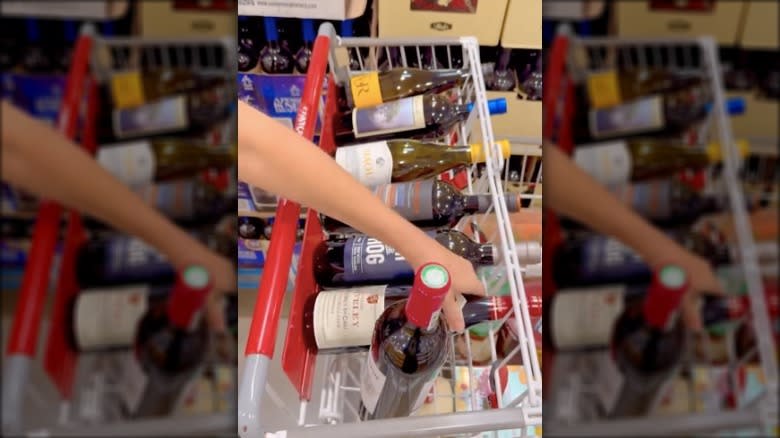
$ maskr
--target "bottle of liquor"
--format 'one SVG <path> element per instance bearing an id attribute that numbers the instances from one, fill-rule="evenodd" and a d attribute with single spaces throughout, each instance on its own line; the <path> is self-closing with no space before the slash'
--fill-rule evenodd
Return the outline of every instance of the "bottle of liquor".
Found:
<path id="1" fill-rule="evenodd" d="M 334 117 L 333 125 L 336 142 L 340 145 L 348 144 L 357 140 L 387 138 L 402 134 L 406 137 L 427 136 L 440 136 L 446 134 L 455 124 L 464 121 L 473 108 L 473 104 L 454 104 L 443 94 L 425 94 L 396 100 L 370 107 L 357 108 Z M 506 112 L 506 99 L 496 99 L 489 102 L 489 114 L 502 114 Z"/>
<path id="2" fill-rule="evenodd" d="M 169 285 L 174 282 L 176 274 L 175 269 L 163 254 L 139 238 L 125 235 L 92 238 L 80 248 L 77 257 L 76 274 L 79 285 L 85 287 L 128 284 L 129 283 L 143 283 Z M 236 242 L 229 237 L 211 232 L 199 232 L 191 231 L 192 235 L 214 251 L 232 258 L 236 253 Z"/>
<path id="3" fill-rule="evenodd" d="M 63 74 L 67 74 L 70 68 L 73 52 L 78 35 L 78 30 L 75 22 L 71 20 L 67 20 L 63 22 L 64 38 L 65 43 L 58 52 L 55 61 L 55 72 Z"/>
<path id="4" fill-rule="evenodd" d="M 378 197 L 389 207 L 393 209 L 406 219 L 411 221 L 422 228 L 434 228 L 454 225 L 465 215 L 477 213 L 485 213 L 492 205 L 492 198 L 490 194 L 467 195 L 460 192 L 455 186 L 448 182 L 432 179 L 401 183 L 380 185 L 373 188 L 374 195 Z M 345 233 L 352 230 L 348 225 L 324 215 L 322 219 L 323 226 L 328 232 Z M 520 199 L 516 193 L 505 193 L 504 198 L 509 212 L 517 212 L 520 208 Z"/>
<path id="5" fill-rule="evenodd" d="M 650 95 L 673 91 L 703 85 L 702 77 L 688 75 L 684 76 L 667 69 L 633 69 L 617 71 L 610 69 L 610 70 L 588 74 L 586 81 L 587 93 L 591 109 L 599 109 L 611 107 Z"/>
<path id="6" fill-rule="evenodd" d="M 44 48 L 41 36 L 40 28 L 37 19 L 29 18 L 25 20 L 27 39 L 27 47 L 23 56 L 20 66 L 23 72 L 33 74 L 51 73 L 53 69 L 52 61 Z"/>
<path id="7" fill-rule="evenodd" d="M 448 147 L 441 144 L 424 142 L 416 140 L 385 140 L 336 148 L 335 158 L 338 164 L 364 185 L 370 187 L 385 184 L 433 178 L 446 171 L 456 168 L 486 161 L 486 154 L 482 144 L 473 144 L 466 146 Z M 497 141 L 505 159 L 510 155 L 510 143 L 506 140 Z"/>
<path id="8" fill-rule="evenodd" d="M 135 349 L 138 360 L 147 378 L 142 394 L 133 413 L 135 417 L 143 417 L 167 415 L 172 411 L 179 396 L 205 358 L 209 339 L 207 327 L 202 318 L 202 312 L 208 293 L 212 290 L 213 278 L 203 266 L 191 265 L 180 272 L 163 311 L 158 313 L 147 312 L 140 322 L 136 338 Z"/>
<path id="9" fill-rule="evenodd" d="M 428 93 L 438 93 L 459 85 L 468 77 L 468 73 L 461 70 L 443 70 L 435 71 L 413 68 L 398 67 L 382 72 L 362 72 L 350 78 L 349 83 L 344 87 L 344 92 L 349 108 L 367 108 L 400 99 Z"/>
<path id="10" fill-rule="evenodd" d="M 153 206 L 170 218 L 180 223 L 213 223 L 228 213 L 235 211 L 235 198 L 230 199 L 212 185 L 204 183 L 195 179 L 182 179 L 163 183 L 146 185 L 136 188 L 135 192 L 148 204 Z"/>
<path id="11" fill-rule="evenodd" d="M 108 110 L 104 110 L 98 134 L 99 142 L 104 143 L 142 137 L 178 135 L 199 135 L 209 131 L 218 123 L 226 120 L 235 104 L 235 93 L 224 80 L 216 79 L 211 83 L 201 88 L 183 93 L 171 95 L 136 107 Z"/>
<path id="12" fill-rule="evenodd" d="M 408 284 L 414 278 L 414 271 L 407 261 L 394 249 L 374 238 L 364 235 L 356 235 L 345 238 L 339 237 L 324 241 L 316 248 L 313 260 L 315 280 L 322 287 L 340 287 L 358 284 Z M 457 230 L 445 231 L 428 233 L 442 245 L 454 253 L 470 261 L 476 265 L 493 265 L 498 256 L 496 247 L 491 244 L 479 244 Z"/>
<path id="13" fill-rule="evenodd" d="M 211 169 L 226 169 L 235 165 L 235 151 L 209 146 L 202 142 L 177 138 L 161 138 L 152 140 L 141 140 L 99 146 L 96 156 L 98 163 L 128 186 L 138 187 L 157 181 L 166 181 L 186 177 L 190 177 L 204 170 Z"/>
<path id="14" fill-rule="evenodd" d="M 554 258 L 553 273 L 557 286 L 562 287 L 612 283 L 612 282 L 641 283 L 649 281 L 653 274 L 652 270 L 636 252 L 613 237 L 602 235 L 590 235 L 567 240 L 557 249 Z M 702 234 L 683 228 L 679 229 L 666 230 L 666 234 L 687 249 L 709 260 L 715 266 L 724 265 L 733 261 L 730 247 L 715 241 Z"/>
<path id="15" fill-rule="evenodd" d="M 644 217 L 659 225 L 684 224 L 690 224 L 703 214 L 719 211 L 724 207 L 724 200 L 713 196 L 706 196 L 695 190 L 688 185 L 674 179 L 654 179 L 633 184 L 619 185 L 608 187 L 611 192 L 625 204 Z"/>
<path id="16" fill-rule="evenodd" d="M 678 266 L 667 265 L 657 271 L 640 311 L 624 311 L 617 320 L 612 335 L 611 346 L 619 381 L 611 383 L 615 389 L 613 403 L 607 403 L 607 414 L 612 417 L 625 417 L 644 415 L 653 405 L 668 380 L 679 366 L 684 352 L 685 338 L 684 326 L 679 318 L 679 309 L 682 298 L 688 287 L 689 279 L 687 273 Z"/>
<path id="17" fill-rule="evenodd" d="M 260 28 L 251 24 L 255 24 L 252 17 L 238 16 L 238 28 L 239 39 L 237 47 L 238 55 L 238 71 L 245 72 L 252 70 L 257 66 L 259 58 L 259 46 L 253 35 Z"/>
<path id="18" fill-rule="evenodd" d="M 112 102 L 115 109 L 124 109 L 136 107 L 173 95 L 180 94 L 203 88 L 205 84 L 217 86 L 225 81 L 221 78 L 215 78 L 208 80 L 199 77 L 190 70 L 186 69 L 157 69 L 148 71 L 133 70 L 125 72 L 114 73 L 111 77 L 110 88 Z"/>
<path id="19" fill-rule="evenodd" d="M 294 67 L 293 56 L 279 41 L 278 29 L 275 17 L 263 17 L 266 39 L 266 45 L 260 54 L 260 64 L 265 72 L 271 74 L 288 74 L 293 72 Z"/>
<path id="20" fill-rule="evenodd" d="M 710 143 L 705 150 L 682 145 L 679 141 L 654 137 L 647 137 L 596 143 L 578 146 L 574 150 L 573 159 L 582 169 L 604 185 L 618 185 L 633 181 L 640 181 L 668 175 L 688 168 L 699 169 L 704 168 L 722 159 L 720 144 Z M 748 144 L 744 141 L 737 141 L 736 146 L 743 157 L 748 154 Z"/>
<path id="21" fill-rule="evenodd" d="M 246 239 L 255 240 L 267 237 L 266 232 L 267 227 L 269 227 L 265 220 L 254 216 L 239 216 L 238 221 L 238 229 L 239 237 Z"/>
<path id="22" fill-rule="evenodd" d="M 407 300 L 398 301 L 385 310 L 376 323 L 367 359 L 361 371 L 360 386 L 361 398 L 360 415 L 363 420 L 409 416 L 423 404 L 450 349 L 446 325 L 439 317 L 440 310 L 450 286 L 449 274 L 443 266 L 431 263 L 421 267 L 416 274 L 413 288 Z"/>
<path id="23" fill-rule="evenodd" d="M 366 350 L 370 344 L 374 325 L 384 310 L 409 297 L 412 286 L 398 286 L 376 285 L 355 287 L 344 289 L 323 291 L 313 296 L 307 301 L 304 317 L 305 341 L 310 348 L 321 354 L 334 354 Z M 504 317 L 512 308 L 511 296 L 482 296 L 464 295 L 465 301 L 462 308 L 466 327 L 472 327 L 488 321 L 497 321 Z"/>
<path id="24" fill-rule="evenodd" d="M 648 96 L 607 108 L 589 110 L 586 117 L 580 117 L 575 121 L 574 134 L 576 142 L 595 141 L 628 136 L 666 134 L 679 134 L 706 117 L 711 100 L 709 85 L 702 84 L 681 89 Z"/>
<path id="25" fill-rule="evenodd" d="M 511 91 L 515 89 L 517 82 L 513 70 L 509 68 L 509 65 L 513 50 L 505 48 L 501 48 L 499 58 L 494 71 L 493 80 L 489 86 L 489 89 L 496 91 Z"/>
<path id="26" fill-rule="evenodd" d="M 299 50 L 295 55 L 295 66 L 299 72 L 305 74 L 308 70 L 309 65 L 312 55 L 313 43 L 315 39 L 314 23 L 312 19 L 302 19 L 303 35 L 303 44 Z"/>

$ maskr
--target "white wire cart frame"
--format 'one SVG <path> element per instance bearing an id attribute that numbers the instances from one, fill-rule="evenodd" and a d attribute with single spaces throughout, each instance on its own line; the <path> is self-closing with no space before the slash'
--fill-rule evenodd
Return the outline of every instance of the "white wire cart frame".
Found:
<path id="1" fill-rule="evenodd" d="M 666 68 L 682 73 L 696 74 L 706 79 L 711 89 L 713 105 L 701 143 L 714 140 L 720 144 L 723 160 L 720 176 L 728 198 L 728 208 L 733 216 L 737 241 L 737 259 L 744 273 L 750 304 L 751 319 L 757 339 L 757 349 L 748 353 L 746 357 L 732 358 L 729 366 L 728 379 L 737 382 L 736 367 L 757 355 L 764 378 L 763 392 L 753 401 L 737 400 L 737 408 L 710 407 L 701 412 L 676 415 L 659 415 L 651 413 L 648 417 L 612 419 L 602 418 L 599 413 L 585 412 L 582 408 L 598 389 L 574 368 L 563 366 L 547 376 L 555 381 L 556 388 L 546 399 L 549 404 L 544 432 L 557 436 L 628 436 L 638 433 L 655 436 L 664 436 L 731 434 L 741 431 L 762 436 L 778 433 L 778 391 L 777 346 L 774 341 L 763 288 L 755 243 L 748 218 L 739 174 L 743 161 L 738 154 L 727 113 L 717 46 L 712 38 L 669 39 L 577 38 L 564 31 L 553 44 L 549 77 L 559 74 L 562 84 L 565 78 L 575 84 L 581 84 L 589 73 L 622 67 L 639 69 Z M 558 99 L 558 93 L 566 93 L 567 88 L 548 82 L 544 85 L 557 88 L 551 91 L 550 104 L 563 105 L 564 99 Z M 689 386 L 689 397 L 695 397 L 694 388 Z M 742 175 L 747 180 L 751 175 Z"/>
<path id="2" fill-rule="evenodd" d="M 3 377 L 3 434 L 30 436 L 131 436 L 187 436 L 206 434 L 222 435 L 235 429 L 234 405 L 226 412 L 195 416 L 172 415 L 167 417 L 128 419 L 116 409 L 118 395 L 117 372 L 130 357 L 125 352 L 78 355 L 71 352 L 59 358 L 52 354 L 53 333 L 65 332 L 49 321 L 48 336 L 41 336 L 42 315 L 29 311 L 30 302 L 48 299 L 48 277 L 41 272 L 49 272 L 56 235 L 43 228 L 56 223 L 63 212 L 69 213 L 69 230 L 61 265 L 76 266 L 63 260 L 68 256 L 72 261 L 80 238 L 73 235 L 83 236 L 78 213 L 64 211 L 55 203 L 43 201 L 45 212 L 39 214 L 33 238 L 31 253 L 14 318 L 14 325 L 25 326 L 23 330 L 12 330 L 10 340 L 11 345 L 5 357 Z M 231 78 L 229 66 L 235 65 L 235 43 L 229 38 L 180 38 L 158 39 L 130 37 L 98 37 L 92 24 L 88 23 L 82 27 L 76 46 L 58 121 L 58 129 L 73 139 L 80 112 L 86 107 L 86 119 L 96 115 L 96 99 L 86 103 L 81 96 L 96 94 L 97 84 L 105 84 L 114 73 L 138 69 L 173 68 L 191 69 L 199 74 Z M 73 280 L 75 272 L 62 268 L 56 281 L 54 308 L 65 305 L 68 299 L 78 293 L 78 287 Z M 40 395 L 50 391 L 51 382 L 55 384 L 59 403 L 59 414 L 54 422 L 40 423 L 39 409 L 51 412 L 57 410 Z M 36 350 L 39 337 L 44 339 L 46 374 L 38 370 Z M 226 123 L 223 131 L 215 134 L 216 141 L 223 145 L 236 123 Z M 70 369 L 64 382 L 53 382 L 62 375 L 47 368 L 53 364 Z M 31 380 L 30 375 L 48 377 L 45 387 Z M 90 149 L 86 140 L 82 137 L 83 147 Z M 209 358 L 201 371 L 212 364 Z M 15 347 L 20 341 L 26 348 Z M 236 389 L 234 375 L 232 388 Z"/>
<path id="3" fill-rule="evenodd" d="M 238 432 L 242 438 L 275 437 L 319 437 L 476 436 L 525 436 L 529 426 L 541 426 L 541 375 L 522 277 L 523 269 L 517 255 L 506 204 L 503 197 L 504 183 L 501 178 L 505 162 L 493 136 L 481 68 L 478 43 L 475 38 L 407 39 L 345 38 L 337 37 L 332 25 L 325 23 L 320 28 L 294 127 L 299 134 L 312 139 L 315 113 L 324 119 L 320 146 L 326 149 L 336 147 L 328 142 L 328 112 L 334 109 L 334 87 L 328 86 L 329 99 L 324 111 L 318 105 L 328 63 L 332 80 L 342 84 L 352 71 L 378 70 L 380 52 L 385 51 L 387 68 L 411 65 L 407 52 L 415 53 L 419 66 L 421 47 L 436 47 L 435 54 L 446 53 L 439 61 L 441 68 L 452 68 L 454 51 L 460 56 L 471 77 L 456 93 L 461 102 L 474 102 L 474 109 L 466 121 L 457 127 L 458 142 L 480 142 L 488 146 L 485 170 L 477 181 L 468 181 L 467 190 L 472 193 L 491 193 L 498 228 L 494 236 L 485 236 L 499 247 L 500 256 L 488 290 L 489 295 L 507 287 L 512 298 L 512 311 L 499 324 L 515 324 L 519 342 L 516 348 L 502 358 L 498 356 L 493 344 L 491 354 L 495 370 L 511 360 L 522 365 L 526 387 L 514 400 L 504 400 L 498 395 L 498 409 L 471 410 L 433 415 L 359 422 L 356 414 L 359 401 L 359 372 L 365 353 L 316 357 L 315 353 L 295 346 L 302 342 L 295 326 L 302 323 L 295 315 L 296 303 L 306 300 L 306 295 L 317 293 L 307 260 L 307 246 L 320 242 L 324 237 L 315 212 L 309 211 L 282 361 L 290 381 L 267 381 L 275 344 L 278 320 L 288 272 L 299 206 L 282 199 L 278 207 L 268 254 L 249 331 L 239 392 Z M 274 385 L 289 386 L 292 382 L 301 400 L 297 416 L 290 410 L 292 428 L 268 430 L 264 397 L 281 404 Z M 316 382 L 321 397 L 317 422 L 306 421 L 315 361 L 325 370 L 324 382 Z M 456 360 L 453 351 L 443 373 L 453 376 L 455 364 L 468 368 L 468 379 L 474 383 L 474 369 L 471 363 L 470 342 L 466 342 L 469 360 Z M 503 387 L 499 373 L 494 371 L 490 376 L 497 388 Z M 481 128 L 482 138 L 469 138 L 476 125 Z M 405 47 L 397 58 L 391 55 L 391 48 Z M 540 163 L 533 178 L 541 182 Z M 492 342 L 499 328 L 494 327 L 489 334 Z M 455 412 L 454 396 L 440 395 L 450 398 Z M 350 68 L 348 52 L 353 52 Z M 528 198 L 538 198 L 542 195 L 527 195 Z M 473 166 L 468 174 L 476 174 Z"/>

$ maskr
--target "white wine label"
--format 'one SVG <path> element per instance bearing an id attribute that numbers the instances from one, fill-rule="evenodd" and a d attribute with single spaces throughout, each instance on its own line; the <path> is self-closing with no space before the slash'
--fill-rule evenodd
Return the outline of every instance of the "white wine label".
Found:
<path id="1" fill-rule="evenodd" d="M 575 148 L 573 157 L 576 164 L 581 167 L 584 171 L 603 184 L 608 185 L 616 185 L 623 184 L 630 181 L 633 164 L 631 155 L 627 144 L 623 141 L 615 141 L 602 143 Z"/>
<path id="2" fill-rule="evenodd" d="M 609 345 L 614 323 L 623 310 L 624 306 L 624 286 L 608 286 L 598 288 L 579 290 L 572 290 L 555 295 L 551 316 L 553 325 L 551 336 L 556 347 L 560 349 L 576 349 L 586 347 L 605 347 Z"/>
<path id="3" fill-rule="evenodd" d="M 593 386 L 597 399 L 599 400 L 606 412 L 612 412 L 622 389 L 625 379 L 611 356 L 610 351 L 600 351 L 591 357 L 594 363 L 592 369 L 596 370 L 595 383 Z"/>
<path id="4" fill-rule="evenodd" d="M 425 128 L 425 121 L 423 95 L 405 98 L 371 107 L 353 109 L 352 116 L 353 135 L 357 138 L 415 130 Z"/>
<path id="5" fill-rule="evenodd" d="M 609 108 L 589 110 L 589 117 L 590 133 L 595 138 L 617 137 L 621 135 L 655 131 L 664 128 L 663 103 L 661 96 L 653 96 Z"/>
<path id="6" fill-rule="evenodd" d="M 424 386 L 418 397 L 412 406 L 411 411 L 412 414 L 419 410 L 422 406 L 429 395 L 431 395 L 432 390 L 436 381 L 435 377 L 428 381 Z"/>
<path id="7" fill-rule="evenodd" d="M 386 380 L 386 376 L 379 369 L 374 359 L 373 346 L 367 355 L 365 364 L 362 368 L 361 375 L 360 391 L 363 403 L 368 412 L 373 413 L 375 410 L 380 396 Z"/>
<path id="8" fill-rule="evenodd" d="M 127 185 L 131 187 L 139 187 L 150 183 L 154 180 L 155 166 L 155 157 L 150 143 L 145 141 L 125 143 L 98 148 L 96 159 L 98 163 L 114 176 Z"/>
<path id="9" fill-rule="evenodd" d="M 147 386 L 149 379 L 140 364 L 133 351 L 120 352 L 117 362 L 120 368 L 117 386 L 120 397 L 129 412 L 133 413 L 137 410 Z"/>
<path id="10" fill-rule="evenodd" d="M 188 125 L 187 108 L 187 101 L 184 95 L 167 98 L 137 107 L 125 109 L 116 109 L 113 113 L 113 133 L 119 139 L 186 130 Z"/>
<path id="11" fill-rule="evenodd" d="M 388 144 L 384 141 L 368 143 L 337 148 L 335 158 L 337 163 L 361 183 L 369 188 L 383 184 L 389 184 L 392 178 L 393 160 Z"/>
<path id="12" fill-rule="evenodd" d="M 131 346 L 134 340 L 137 324 L 147 310 L 147 288 L 143 286 L 127 286 L 106 290 L 84 291 L 77 296 L 72 321 L 75 339 L 81 350 L 96 350 L 113 347 L 122 347 Z"/>
<path id="13" fill-rule="evenodd" d="M 314 335 L 318 348 L 322 349 L 370 345 L 375 324 L 385 309 L 385 295 L 386 285 L 357 287 L 343 290 L 323 291 L 318 294 L 314 305 L 313 318 Z"/>

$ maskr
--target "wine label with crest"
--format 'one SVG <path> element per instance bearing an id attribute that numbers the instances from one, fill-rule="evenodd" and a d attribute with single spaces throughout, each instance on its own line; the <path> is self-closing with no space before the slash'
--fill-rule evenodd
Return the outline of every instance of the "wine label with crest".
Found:
<path id="1" fill-rule="evenodd" d="M 393 160 L 388 144 L 384 141 L 379 141 L 350 146 L 337 148 L 335 158 L 336 162 L 356 179 L 364 185 L 368 187 L 374 187 L 383 184 L 389 184 L 392 178 Z"/>
<path id="2" fill-rule="evenodd" d="M 79 348 L 83 350 L 97 350 L 114 347 L 125 347 L 133 345 L 137 324 L 147 310 L 148 305 L 147 301 L 148 289 L 143 286 L 127 286 L 102 290 L 86 291 L 77 296 L 72 321 L 75 339 Z"/>
<path id="3" fill-rule="evenodd" d="M 137 189 L 136 193 L 146 201 L 146 203 L 153 206 L 169 217 L 174 218 L 192 218 L 195 213 L 193 202 L 193 193 L 195 189 L 195 183 L 192 181 L 181 181 L 179 182 L 153 185 L 153 184 L 146 185 Z"/>
<path id="4" fill-rule="evenodd" d="M 636 184 L 630 184 L 610 187 L 610 191 L 625 204 L 630 206 L 637 212 L 643 216 L 652 219 L 665 219 L 671 217 L 671 181 L 667 180 L 660 180 L 651 182 Z"/>
<path id="5" fill-rule="evenodd" d="M 345 281 L 357 283 L 375 281 L 390 281 L 414 278 L 414 272 L 411 266 L 400 253 L 393 248 L 372 237 L 361 235 L 351 237 L 345 242 L 343 263 L 344 267 L 343 277 Z"/>
<path id="6" fill-rule="evenodd" d="M 112 75 L 110 83 L 114 107 L 120 109 L 140 106 L 146 101 L 143 88 L 143 83 L 140 71 L 131 71 L 129 72 L 120 72 Z"/>
<path id="7" fill-rule="evenodd" d="M 663 128 L 665 124 L 663 113 L 663 102 L 661 96 L 652 96 L 609 108 L 589 110 L 589 117 L 590 133 L 595 138 L 617 137 L 618 136 L 658 130 Z"/>
<path id="8" fill-rule="evenodd" d="M 136 107 L 123 109 L 115 109 L 113 113 L 113 131 L 118 139 L 186 130 L 188 126 L 186 95 L 178 95 Z"/>
<path id="9" fill-rule="evenodd" d="M 96 159 L 98 163 L 114 176 L 127 185 L 133 187 L 139 187 L 151 183 L 154 179 L 156 163 L 152 145 L 146 141 L 137 141 L 101 147 L 97 149 Z"/>
<path id="10" fill-rule="evenodd" d="M 587 79 L 587 89 L 592 108 L 597 109 L 619 105 L 621 102 L 621 98 L 619 84 L 617 74 L 613 69 L 608 71 L 595 73 L 590 74 Z"/>
<path id="11" fill-rule="evenodd" d="M 386 377 L 379 368 L 377 363 L 380 352 L 376 351 L 376 347 L 372 345 L 366 357 L 366 364 L 361 368 L 360 391 L 363 404 L 368 412 L 373 414 L 375 410 L 385 383 Z"/>
<path id="12" fill-rule="evenodd" d="M 619 185 L 630 181 L 633 164 L 631 155 L 627 144 L 623 141 L 616 141 L 602 143 L 575 148 L 573 156 L 575 163 L 579 166 L 587 173 L 601 183 L 607 185 Z"/>
<path id="13" fill-rule="evenodd" d="M 368 72 L 370 73 L 361 74 L 354 76 L 350 79 L 350 88 L 355 108 L 364 108 L 378 105 L 383 102 L 382 98 L 378 72 Z"/>
<path id="14" fill-rule="evenodd" d="M 402 132 L 425 128 L 426 124 L 424 112 L 423 95 L 418 95 L 366 108 L 357 108 L 352 111 L 352 119 L 353 133 L 356 138 Z"/>
<path id="15" fill-rule="evenodd" d="M 164 255 L 141 239 L 129 236 L 116 236 L 108 243 L 106 249 L 103 277 L 117 283 L 125 283 L 139 281 L 146 281 L 150 279 L 173 275 L 174 269 Z"/>
<path id="16" fill-rule="evenodd" d="M 581 248 L 582 252 L 581 257 L 582 262 L 579 280 L 583 282 L 592 284 L 601 283 L 618 282 L 641 276 L 650 276 L 652 272 L 646 263 L 635 251 L 616 239 L 606 236 L 596 236 L 586 240 Z"/>
<path id="17" fill-rule="evenodd" d="M 356 287 L 342 290 L 324 291 L 318 294 L 314 306 L 312 323 L 314 330 L 315 341 L 319 349 L 324 349 L 366 346 L 370 344 L 375 324 L 385 309 L 385 295 L 386 285 Z"/>
<path id="18" fill-rule="evenodd" d="M 551 337 L 555 346 L 560 350 L 594 347 L 605 347 L 609 345 L 612 333 L 613 324 L 624 309 L 624 287 L 620 285 L 579 290 L 569 290 L 565 292 L 556 294 L 553 303 L 551 318 L 552 326 Z"/>
<path id="19" fill-rule="evenodd" d="M 429 220 L 433 219 L 433 192 L 434 180 L 418 180 L 411 182 L 381 185 L 374 188 L 374 194 L 380 198 L 387 206 L 393 209 L 406 219 L 411 221 L 420 220 Z"/>

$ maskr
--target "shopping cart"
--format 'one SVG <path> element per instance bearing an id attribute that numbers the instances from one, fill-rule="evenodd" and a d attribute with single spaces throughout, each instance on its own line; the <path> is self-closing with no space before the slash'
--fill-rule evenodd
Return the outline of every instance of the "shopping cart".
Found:
<path id="1" fill-rule="evenodd" d="M 578 407 L 585 405 L 585 400 L 600 390 L 583 377 L 562 371 L 555 375 L 552 357 L 544 357 L 544 374 L 555 381 L 555 387 L 549 383 L 545 385 L 545 401 L 555 400 L 545 412 L 546 432 L 563 436 L 627 436 L 634 434 L 683 436 L 723 432 L 732 434 L 744 430 L 763 436 L 777 431 L 778 406 L 777 347 L 774 342 L 756 255 L 756 247 L 747 217 L 738 171 L 745 162 L 738 156 L 727 114 L 716 44 L 712 38 L 664 39 L 575 38 L 563 32 L 555 40 L 550 52 L 549 65 L 545 77 L 545 116 L 544 137 L 555 142 L 564 150 L 571 153 L 573 146 L 571 126 L 574 115 L 574 86 L 583 82 L 587 73 L 619 67 L 644 69 L 666 68 L 700 75 L 709 81 L 714 101 L 709 120 L 703 124 L 710 127 L 699 140 L 703 143 L 712 138 L 720 143 L 724 160 L 719 172 L 734 220 L 739 262 L 743 270 L 748 290 L 753 327 L 757 337 L 757 350 L 746 354 L 758 354 L 764 379 L 763 392 L 753 400 L 737 400 L 735 409 L 715 408 L 683 415 L 661 416 L 654 413 L 647 417 L 612 421 L 599 417 L 598 413 L 584 413 Z M 545 256 L 549 256 L 561 238 L 559 225 L 551 214 L 545 224 Z M 738 365 L 749 358 L 742 357 L 731 360 L 726 377 L 735 383 L 739 380 Z M 546 299 L 553 291 L 553 287 L 545 288 Z M 550 286 L 554 283 L 548 275 L 544 286 Z M 694 388 L 689 387 L 689 397 L 695 397 Z M 714 388 L 712 397 L 719 397 Z"/>
<path id="2" fill-rule="evenodd" d="M 248 335 L 243 373 L 240 379 L 238 432 L 243 438 L 272 437 L 373 437 L 474 435 L 484 431 L 505 431 L 501 436 L 520 436 L 529 433 L 528 426 L 541 426 L 541 376 L 519 261 L 504 199 L 501 195 L 504 185 L 501 176 L 504 161 L 493 138 L 479 56 L 479 46 L 475 38 L 408 39 L 339 38 L 331 24 L 325 23 L 320 27 L 294 128 L 302 136 L 311 140 L 317 114 L 324 120 L 319 146 L 329 153 L 335 150 L 331 122 L 336 110 L 337 87 L 328 86 L 325 108 L 318 108 L 324 82 L 342 84 L 352 71 L 377 70 L 382 51 L 390 67 L 411 64 L 410 53 L 420 61 L 421 47 L 432 46 L 435 54 L 445 53 L 439 61 L 446 68 L 452 68 L 454 55 L 460 55 L 471 78 L 457 90 L 460 100 L 475 102 L 475 109 L 466 121 L 457 127 L 450 140 L 478 141 L 489 146 L 486 168 L 479 179 L 465 178 L 468 192 L 491 194 L 498 227 L 495 236 L 489 236 L 500 249 L 499 264 L 488 293 L 507 287 L 512 297 L 513 311 L 498 326 L 514 323 L 520 344 L 502 359 L 498 358 L 494 346 L 490 352 L 495 365 L 490 376 L 496 388 L 505 388 L 506 378 L 499 371 L 503 364 L 513 359 L 522 364 L 522 378 L 526 387 L 510 401 L 497 396 L 495 409 L 458 408 L 455 398 L 450 395 L 451 413 L 436 415 L 358 422 L 359 384 L 357 377 L 365 354 L 319 356 L 303 344 L 303 305 L 318 289 L 313 277 L 313 249 L 325 238 L 316 211 L 308 211 L 293 297 L 288 319 L 281 361 L 272 361 L 300 208 L 297 204 L 284 199 L 279 202 L 267 258 Z M 300 402 L 298 411 L 288 409 L 276 395 L 291 386 Z M 284 423 L 275 423 L 268 415 L 273 407 L 265 404 L 269 398 L 291 417 Z M 468 359 L 460 364 L 468 370 L 466 383 L 475 386 L 475 369 L 471 364 L 470 345 L 467 341 Z M 280 367 L 290 382 L 269 381 L 269 369 Z M 313 421 L 307 413 L 308 404 L 319 397 L 319 412 Z M 409 48 L 400 52 L 400 63 L 391 56 L 391 48 Z M 468 139 L 475 126 L 481 127 L 482 138 Z M 445 371 L 454 376 L 455 361 L 452 354 Z M 499 327 L 494 327 L 488 334 L 492 342 Z M 476 394 L 472 393 L 472 407 L 477 405 Z"/>
<path id="3" fill-rule="evenodd" d="M 68 324 L 68 305 L 80 291 L 75 274 L 76 253 L 87 236 L 79 213 L 48 200 L 41 200 L 29 255 L 13 319 L 3 371 L 2 414 L 3 434 L 67 434 L 78 436 L 141 435 L 164 436 L 234 430 L 234 414 L 226 413 L 183 418 L 174 417 L 146 420 L 126 420 L 111 408 L 110 398 L 116 397 L 117 386 L 110 383 L 127 361 L 112 353 L 80 357 L 69 345 L 65 328 Z M 178 39 L 105 38 L 95 36 L 94 25 L 85 24 L 77 41 L 58 118 L 57 128 L 70 139 L 75 139 L 81 121 L 81 143 L 88 152 L 94 153 L 97 147 L 96 128 L 98 106 L 98 85 L 107 82 L 113 73 L 134 69 L 171 68 L 190 68 L 203 74 L 228 76 L 226 66 L 235 65 L 234 43 L 229 39 L 182 38 Z M 44 304 L 50 287 L 49 281 L 61 217 L 65 213 L 68 223 L 57 278 L 41 367 L 36 363 L 38 342 L 42 329 Z M 53 390 L 60 400 L 58 416 L 40 416 L 39 411 L 57 411 L 39 395 Z M 31 376 L 48 376 L 43 385 L 31 382 Z M 219 143 L 229 138 L 230 131 L 214 134 Z M 233 129 L 234 123 L 227 123 L 227 129 Z"/>

